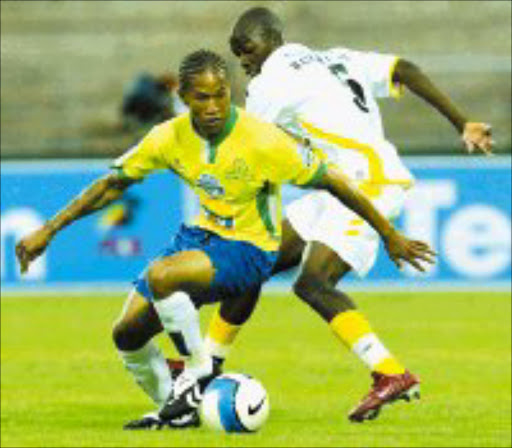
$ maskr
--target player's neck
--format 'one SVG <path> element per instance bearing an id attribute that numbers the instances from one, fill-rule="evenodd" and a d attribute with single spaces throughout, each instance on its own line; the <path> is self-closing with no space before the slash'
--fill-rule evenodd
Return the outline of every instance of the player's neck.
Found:
<path id="1" fill-rule="evenodd" d="M 220 131 L 214 134 L 209 134 L 203 130 L 194 117 L 191 117 L 191 120 L 194 131 L 203 139 L 209 141 L 211 144 L 216 145 L 220 143 L 231 131 L 234 126 L 238 116 L 235 105 L 231 105 L 229 114 L 226 118 L 222 127 Z"/>

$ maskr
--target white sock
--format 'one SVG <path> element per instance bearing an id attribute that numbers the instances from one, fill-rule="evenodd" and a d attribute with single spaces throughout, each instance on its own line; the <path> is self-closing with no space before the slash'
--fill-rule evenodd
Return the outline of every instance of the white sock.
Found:
<path id="1" fill-rule="evenodd" d="M 201 333 L 199 318 L 199 314 L 188 294 L 182 291 L 178 291 L 163 299 L 154 301 L 154 305 L 164 328 L 171 338 L 179 352 L 185 357 L 185 370 L 190 374 L 198 379 L 208 375 L 212 372 L 212 361 L 205 348 Z"/>
<path id="2" fill-rule="evenodd" d="M 373 332 L 362 337 L 353 345 L 352 350 L 372 371 L 376 365 L 383 360 L 393 357 L 387 349 Z"/>
<path id="3" fill-rule="evenodd" d="M 158 406 L 162 405 L 168 397 L 173 387 L 173 381 L 171 375 L 170 370 L 164 357 L 159 349 L 153 341 L 149 341 L 146 345 L 139 349 L 134 351 L 118 351 L 127 370 L 131 372 L 137 382 L 141 387 Z"/>
<path id="4" fill-rule="evenodd" d="M 213 340 L 211 337 L 207 336 L 204 342 L 207 353 L 212 357 L 224 360 L 226 359 L 230 351 L 231 347 L 230 345 L 221 344 Z"/>

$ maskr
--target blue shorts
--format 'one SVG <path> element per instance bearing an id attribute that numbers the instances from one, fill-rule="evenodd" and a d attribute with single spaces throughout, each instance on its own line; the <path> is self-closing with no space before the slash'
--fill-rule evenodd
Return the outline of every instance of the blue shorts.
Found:
<path id="1" fill-rule="evenodd" d="M 162 250 L 158 258 L 169 256 L 179 252 L 191 250 L 199 250 L 207 254 L 215 268 L 215 275 L 207 297 L 200 297 L 205 302 L 214 302 L 229 298 L 237 298 L 250 291 L 258 290 L 265 281 L 270 277 L 272 269 L 277 259 L 277 252 L 267 252 L 247 242 L 225 239 L 215 233 L 196 227 L 190 227 L 182 225 L 170 244 Z M 154 299 L 146 278 L 147 267 L 133 283 L 137 291 L 150 301 Z"/>

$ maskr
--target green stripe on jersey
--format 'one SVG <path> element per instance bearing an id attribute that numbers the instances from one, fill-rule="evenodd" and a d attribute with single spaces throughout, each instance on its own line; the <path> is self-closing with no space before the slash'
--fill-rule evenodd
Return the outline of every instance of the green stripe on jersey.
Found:
<path id="1" fill-rule="evenodd" d="M 310 180 L 306 183 L 302 185 L 302 187 L 311 188 L 313 188 L 320 183 L 320 182 L 325 175 L 327 171 L 327 164 L 324 162 L 322 162 L 316 172 Z"/>
<path id="2" fill-rule="evenodd" d="M 274 239 L 277 238 L 277 231 L 276 204 L 278 189 L 274 186 L 267 182 L 257 195 L 256 199 L 256 203 L 259 214 L 267 230 Z"/>
<path id="3" fill-rule="evenodd" d="M 215 163 L 216 156 L 218 147 L 229 135 L 232 131 L 238 119 L 238 112 L 235 106 L 231 105 L 230 110 L 229 116 L 221 133 L 211 141 L 207 143 L 208 158 L 208 163 L 212 164 Z"/>

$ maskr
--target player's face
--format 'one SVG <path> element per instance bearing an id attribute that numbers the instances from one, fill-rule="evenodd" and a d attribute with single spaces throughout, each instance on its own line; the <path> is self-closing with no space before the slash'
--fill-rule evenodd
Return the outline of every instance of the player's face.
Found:
<path id="1" fill-rule="evenodd" d="M 222 132 L 229 115 L 231 99 L 230 86 L 227 80 L 225 72 L 206 71 L 193 77 L 189 90 L 185 94 L 183 98 L 190 110 L 194 124 L 201 135 L 208 138 L 213 138 Z"/>
<path id="2" fill-rule="evenodd" d="M 239 60 L 242 68 L 249 77 L 255 77 L 260 73 L 262 65 L 275 48 L 271 41 L 265 39 L 258 30 L 254 30 L 245 34 L 234 37 L 232 37 L 230 42 L 232 51 Z"/>

